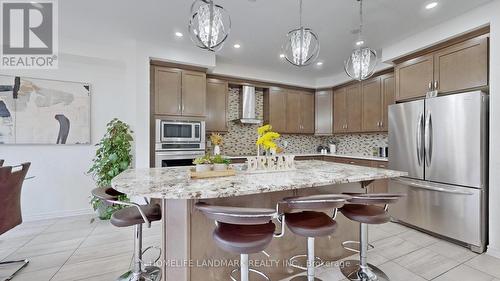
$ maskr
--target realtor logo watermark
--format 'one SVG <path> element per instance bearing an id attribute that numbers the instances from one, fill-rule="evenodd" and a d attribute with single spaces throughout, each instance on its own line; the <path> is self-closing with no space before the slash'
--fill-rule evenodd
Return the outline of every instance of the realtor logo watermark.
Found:
<path id="1" fill-rule="evenodd" d="M 58 67 L 58 39 L 57 26 L 58 22 L 57 1 L 16 1 L 0 0 L 1 26 L 0 43 L 0 68 L 7 69 L 54 69 Z"/>

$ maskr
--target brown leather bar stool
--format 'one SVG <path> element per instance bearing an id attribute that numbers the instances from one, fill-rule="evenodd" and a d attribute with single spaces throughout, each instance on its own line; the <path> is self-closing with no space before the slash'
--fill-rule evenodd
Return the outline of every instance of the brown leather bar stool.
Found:
<path id="1" fill-rule="evenodd" d="M 315 277 L 315 260 L 317 260 L 314 253 L 315 237 L 321 237 L 328 236 L 334 233 L 337 228 L 337 224 L 335 220 L 337 209 L 342 207 L 346 203 L 350 196 L 339 194 L 340 195 L 327 194 L 323 195 L 316 195 L 300 197 L 291 197 L 283 199 L 280 205 L 279 209 L 284 208 L 284 215 L 280 217 L 285 223 L 290 231 L 298 236 L 307 237 L 307 267 L 294 266 L 294 267 L 307 270 L 307 276 L 295 276 L 289 281 L 320 281 L 321 279 Z M 330 216 L 325 213 L 317 210 L 333 210 L 333 216 Z M 306 255 L 299 255 L 289 259 L 291 265 L 297 257 L 303 257 Z"/>
<path id="2" fill-rule="evenodd" d="M 213 237 L 217 245 L 224 250 L 230 252 L 240 254 L 240 281 L 248 281 L 250 272 L 258 274 L 266 280 L 271 280 L 265 274 L 255 269 L 249 267 L 249 254 L 257 253 L 262 251 L 271 243 L 275 230 L 275 226 L 271 219 L 276 218 L 276 211 L 272 209 L 250 208 L 227 207 L 221 206 L 214 206 L 203 203 L 197 203 L 196 208 L 209 218 L 215 220 L 216 227 L 213 233 Z M 230 277 L 232 281 L 237 281 L 234 275 L 238 270 L 238 268 L 232 271 Z"/>
<path id="3" fill-rule="evenodd" d="M 3 160 L 0 160 L 0 235 L 8 231 L 21 224 L 22 222 L 21 201 L 20 203 L 22 186 L 25 178 L 30 166 L 30 163 L 26 163 L 16 166 L 7 166 L 3 167 Z M 27 266 L 29 262 L 29 259 L 21 259 L 23 260 L 5 261 L 0 262 L 0 266 L 15 264 L 20 264 L 22 265 L 18 268 L 8 277 L 4 280 L 11 280 L 19 271 Z"/>
<path id="4" fill-rule="evenodd" d="M 394 194 L 382 193 L 380 194 L 350 194 L 349 204 L 340 209 L 342 214 L 349 219 L 360 223 L 360 232 L 359 251 L 348 247 L 345 245 L 358 242 L 348 241 L 343 243 L 345 248 L 359 253 L 360 257 L 359 261 L 355 260 L 346 260 L 341 267 L 342 274 L 350 280 L 369 281 L 389 281 L 387 275 L 378 268 L 367 262 L 368 242 L 368 224 L 382 224 L 390 221 L 390 216 L 388 212 L 388 205 L 397 202 L 404 194 Z M 383 207 L 376 205 L 384 205 Z"/>
<path id="5" fill-rule="evenodd" d="M 152 222 L 161 220 L 161 207 L 157 204 L 151 204 L 141 205 L 131 202 L 118 201 L 118 197 L 123 194 L 109 187 L 107 188 L 97 188 L 92 191 L 92 195 L 102 200 L 115 204 L 129 206 L 113 213 L 110 221 L 113 226 L 120 227 L 125 227 L 134 226 L 135 230 L 134 237 L 134 257 L 133 268 L 120 276 L 117 280 L 122 281 L 159 281 L 161 278 L 161 271 L 159 267 L 148 265 L 143 267 L 142 254 L 143 256 L 142 245 L 142 226 L 145 222 L 149 228 Z"/>

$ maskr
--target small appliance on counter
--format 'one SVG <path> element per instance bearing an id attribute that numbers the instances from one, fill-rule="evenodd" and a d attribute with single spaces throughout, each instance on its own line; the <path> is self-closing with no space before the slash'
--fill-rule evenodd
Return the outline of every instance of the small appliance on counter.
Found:
<path id="1" fill-rule="evenodd" d="M 191 121 L 167 120 L 157 119 L 155 123 L 156 127 L 155 146 L 155 167 L 188 166 L 192 165 L 192 161 L 196 158 L 205 155 L 205 121 Z"/>

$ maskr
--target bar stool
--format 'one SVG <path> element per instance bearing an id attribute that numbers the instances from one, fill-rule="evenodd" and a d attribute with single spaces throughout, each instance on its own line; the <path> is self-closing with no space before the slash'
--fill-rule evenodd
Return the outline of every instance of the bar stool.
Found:
<path id="1" fill-rule="evenodd" d="M 15 166 L 3 166 L 3 160 L 0 160 L 0 235 L 1 235 L 14 228 L 22 223 L 21 196 L 22 187 L 31 163 L 25 163 Z M 19 265 L 13 273 L 4 280 L 10 280 L 30 263 L 29 258 L 24 259 L 5 261 L 0 261 L 0 266 Z"/>
<path id="2" fill-rule="evenodd" d="M 327 194 L 323 195 L 316 195 L 300 197 L 292 197 L 286 198 L 279 204 L 284 205 L 285 212 L 282 217 L 291 232 L 298 236 L 307 237 L 307 268 L 296 266 L 293 267 L 307 270 L 307 276 L 296 276 L 289 281 L 322 281 L 315 276 L 315 260 L 317 260 L 314 253 L 315 237 L 321 237 L 328 236 L 334 233 L 337 227 L 335 219 L 337 213 L 337 209 L 342 207 L 346 203 L 350 196 L 339 194 L 340 195 Z M 324 209 L 333 210 L 333 216 L 331 217 L 325 213 L 316 211 Z M 297 257 L 303 257 L 306 255 L 298 255 L 289 259 L 291 265 Z"/>
<path id="3" fill-rule="evenodd" d="M 368 224 L 382 224 L 390 221 L 390 216 L 388 212 L 388 205 L 397 202 L 404 194 L 393 194 L 383 193 L 381 194 L 350 194 L 349 204 L 340 209 L 342 214 L 349 219 L 360 223 L 360 232 L 359 251 L 347 247 L 347 244 L 358 242 L 348 241 L 344 242 L 343 246 L 347 249 L 359 252 L 360 260 L 350 260 L 344 261 L 343 266 L 341 266 L 341 270 L 344 276 L 350 280 L 369 281 L 388 281 L 389 279 L 385 273 L 373 265 L 367 262 L 368 242 Z M 383 207 L 375 205 L 385 205 Z"/>
<path id="4" fill-rule="evenodd" d="M 142 254 L 143 256 L 142 245 L 142 226 L 145 222 L 149 228 L 151 226 L 151 222 L 161 220 L 161 207 L 157 204 L 151 204 L 141 205 L 131 202 L 118 201 L 118 197 L 125 194 L 119 192 L 112 188 L 103 188 L 105 187 L 92 190 L 92 195 L 100 199 L 113 204 L 128 206 L 113 213 L 110 221 L 113 226 L 120 227 L 125 227 L 134 226 L 135 230 L 134 237 L 134 255 L 133 268 L 120 276 L 117 280 L 120 281 L 159 281 L 161 278 L 161 271 L 159 267 L 148 265 L 143 267 Z"/>
<path id="5" fill-rule="evenodd" d="M 222 249 L 229 252 L 240 254 L 240 281 L 249 281 L 249 272 L 256 273 L 266 280 L 270 280 L 268 276 L 257 270 L 249 267 L 249 254 L 257 253 L 262 251 L 271 243 L 275 230 L 275 225 L 271 220 L 276 217 L 276 211 L 272 209 L 230 207 L 209 205 L 201 202 L 194 206 L 207 217 L 216 221 L 216 228 L 213 233 L 213 237 L 217 245 Z M 237 281 L 235 274 L 238 270 L 238 267 L 231 272 L 230 277 L 231 281 Z"/>

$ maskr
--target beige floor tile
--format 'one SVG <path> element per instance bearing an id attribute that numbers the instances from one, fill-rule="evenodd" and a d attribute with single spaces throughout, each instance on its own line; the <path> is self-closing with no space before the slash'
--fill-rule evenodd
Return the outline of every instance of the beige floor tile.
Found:
<path id="1" fill-rule="evenodd" d="M 369 226 L 368 235 L 369 241 L 370 243 L 376 241 L 393 236 L 394 235 L 379 228 L 381 227 L 373 227 L 373 225 L 371 225 Z"/>
<path id="2" fill-rule="evenodd" d="M 481 271 L 491 275 L 499 279 L 500 279 L 500 259 L 491 256 L 486 254 L 484 254 L 476 257 L 472 259 L 465 263 L 467 265 Z"/>
<path id="3" fill-rule="evenodd" d="M 425 281 L 425 279 L 415 274 L 394 262 L 388 262 L 378 267 L 389 277 L 390 281 Z"/>
<path id="4" fill-rule="evenodd" d="M 124 273 L 126 272 L 122 270 L 123 271 L 118 271 L 90 277 L 76 280 L 74 281 L 106 281 L 115 280 Z"/>
<path id="5" fill-rule="evenodd" d="M 130 231 L 125 232 L 121 231 L 113 231 L 106 233 L 92 235 L 87 238 L 82 244 L 81 246 L 84 247 L 107 244 L 122 241 L 131 241 L 131 244 L 134 238 L 133 231 L 131 228 Z"/>
<path id="6" fill-rule="evenodd" d="M 98 245 L 86 247 L 82 247 L 78 248 L 68 261 L 67 264 L 72 264 L 87 261 L 94 259 L 98 259 L 103 258 L 125 254 L 129 254 L 131 258 L 133 255 L 134 245 L 129 241 L 118 241 L 120 242 L 106 244 L 102 245 Z"/>
<path id="7" fill-rule="evenodd" d="M 374 251 L 369 251 L 367 256 L 368 262 L 369 263 L 374 265 L 377 266 L 381 264 L 385 263 L 389 260 L 383 256 L 373 252 Z M 344 259 L 342 260 L 359 260 L 359 254 L 355 254 Z"/>
<path id="8" fill-rule="evenodd" d="M 94 276 L 98 276 L 109 273 L 121 271 L 125 272 L 129 268 L 130 260 L 130 255 L 117 255 L 119 256 L 108 257 L 100 259 L 95 259 L 88 261 L 81 262 L 72 264 L 65 264 L 58 272 L 53 278 L 52 281 L 70 281 L 82 279 L 86 278 L 88 279 Z"/>
<path id="9" fill-rule="evenodd" d="M 21 247 L 33 239 L 36 236 L 27 236 L 23 237 L 19 237 L 2 240 L 0 240 L 0 249 L 4 251 L 6 250 L 13 249 L 17 249 Z"/>
<path id="10" fill-rule="evenodd" d="M 372 244 L 375 248 L 371 252 L 382 256 L 390 260 L 394 259 L 407 254 L 416 250 L 420 248 L 420 247 L 408 241 L 406 241 L 398 237 L 390 237 L 377 241 L 373 242 Z"/>
<path id="11" fill-rule="evenodd" d="M 494 279 L 494 277 L 465 265 L 461 265 L 454 268 L 433 280 L 438 281 L 454 281 L 461 280 L 486 281 L 490 281 Z"/>
<path id="12" fill-rule="evenodd" d="M 5 240 L 14 238 L 27 237 L 33 237 L 41 233 L 45 230 L 51 226 L 35 226 L 33 227 L 16 227 L 10 230 L 3 234 L 2 235 L 0 239 Z"/>
<path id="13" fill-rule="evenodd" d="M 425 247 L 438 242 L 439 241 L 441 241 L 439 239 L 429 235 L 416 230 L 410 230 L 397 235 L 399 236 L 398 237 L 422 247 Z"/>
<path id="14" fill-rule="evenodd" d="M 377 226 L 379 229 L 393 235 L 397 235 L 410 230 L 412 229 L 397 223 L 390 222 L 385 224 L 377 225 Z"/>
<path id="15" fill-rule="evenodd" d="M 56 232 L 48 233 L 43 233 L 37 236 L 32 240 L 29 242 L 40 244 L 52 243 L 56 242 L 72 240 L 81 239 L 82 241 L 90 234 L 92 230 L 90 229 L 85 230 L 79 229 L 75 230 L 72 230 Z"/>
<path id="16" fill-rule="evenodd" d="M 395 262 L 411 271 L 416 274 L 430 280 L 459 265 L 460 264 L 456 261 L 438 254 L 430 250 L 424 248 L 413 252 L 407 255 L 398 258 L 393 261 Z"/>
<path id="17" fill-rule="evenodd" d="M 45 255 L 35 256 L 30 258 L 30 262 L 27 267 L 23 269 L 23 273 L 38 271 L 55 267 L 61 267 L 68 259 L 72 255 L 73 251 L 67 251 L 65 252 L 61 252 Z M 9 275 L 9 273 L 16 269 L 17 265 L 10 266 L 0 267 L 0 276 L 5 275 Z M 10 259 L 10 257 L 7 258 Z"/>
<path id="18" fill-rule="evenodd" d="M 41 255 L 45 255 L 60 252 L 71 251 L 75 251 L 84 239 L 80 238 L 79 239 L 67 240 L 45 243 L 40 243 L 35 240 L 29 242 L 17 250 L 13 256 L 16 258 L 20 258 L 33 257 Z"/>
<path id="19" fill-rule="evenodd" d="M 446 257 L 451 258 L 461 263 L 462 263 L 475 257 L 479 255 L 466 248 L 446 241 L 441 240 L 436 243 L 429 246 L 427 248 L 437 253 Z"/>
<path id="20" fill-rule="evenodd" d="M 59 267 L 51 267 L 53 268 L 49 268 L 41 270 L 29 272 L 21 271 L 12 279 L 15 281 L 49 281 L 52 277 L 59 269 Z"/>

